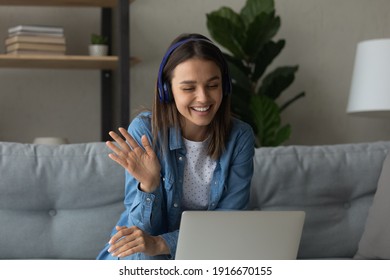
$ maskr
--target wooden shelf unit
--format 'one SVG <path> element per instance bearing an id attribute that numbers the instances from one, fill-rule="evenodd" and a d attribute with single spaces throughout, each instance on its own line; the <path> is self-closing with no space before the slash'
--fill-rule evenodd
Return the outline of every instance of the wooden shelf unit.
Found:
<path id="1" fill-rule="evenodd" d="M 0 67 L 5 68 L 38 68 L 61 69 L 109 69 L 113 70 L 117 67 L 118 58 L 117 56 L 95 57 L 88 56 L 52 55 L 16 55 L 0 54 Z"/>
<path id="2" fill-rule="evenodd" d="M 90 69 L 113 70 L 117 69 L 118 60 L 118 56 L 105 56 L 99 57 L 76 55 L 34 55 L 22 54 L 18 55 L 0 54 L 0 68 L 37 68 L 60 69 Z M 140 60 L 136 58 L 130 58 L 130 65 L 138 64 Z"/>
<path id="3" fill-rule="evenodd" d="M 129 51 L 129 4 L 135 0 L 0 0 L 0 6 L 44 6 L 51 7 L 55 6 L 72 7 L 94 7 L 101 8 L 101 34 L 109 38 L 109 45 L 112 46 L 112 9 L 118 9 L 118 56 L 111 55 L 103 57 L 72 55 L 53 56 L 45 55 L 18 55 L 0 54 L 0 68 L 21 68 L 75 69 L 92 69 L 101 70 L 101 141 L 108 140 L 108 132 L 113 129 L 113 110 L 112 106 L 113 90 L 113 70 L 117 71 L 118 75 L 120 100 L 120 122 L 119 126 L 127 126 L 129 121 L 130 111 L 130 65 L 138 62 L 139 60 L 135 58 L 130 58 Z"/>

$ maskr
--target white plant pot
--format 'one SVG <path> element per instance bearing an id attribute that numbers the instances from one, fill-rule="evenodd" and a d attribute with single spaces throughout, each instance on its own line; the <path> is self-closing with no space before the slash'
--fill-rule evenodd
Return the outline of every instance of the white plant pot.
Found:
<path id="1" fill-rule="evenodd" d="M 89 54 L 92 56 L 106 56 L 108 53 L 108 46 L 106 45 L 89 45 Z"/>

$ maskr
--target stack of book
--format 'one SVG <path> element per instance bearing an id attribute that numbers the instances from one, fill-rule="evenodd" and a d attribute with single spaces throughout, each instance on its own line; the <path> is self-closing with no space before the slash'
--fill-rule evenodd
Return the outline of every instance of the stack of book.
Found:
<path id="1" fill-rule="evenodd" d="M 28 54 L 51 55 L 64 55 L 66 51 L 66 42 L 63 28 L 61 27 L 26 25 L 18 25 L 8 29 L 8 36 L 5 41 L 6 52 L 9 54 Z"/>

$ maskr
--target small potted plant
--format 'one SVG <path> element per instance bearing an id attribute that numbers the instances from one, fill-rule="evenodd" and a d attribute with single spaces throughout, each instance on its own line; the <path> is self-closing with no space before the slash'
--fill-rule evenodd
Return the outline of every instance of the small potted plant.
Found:
<path id="1" fill-rule="evenodd" d="M 108 54 L 108 44 L 107 46 L 108 41 L 108 37 L 96 34 L 91 34 L 91 41 L 89 47 L 89 54 L 92 56 L 104 56 Z"/>

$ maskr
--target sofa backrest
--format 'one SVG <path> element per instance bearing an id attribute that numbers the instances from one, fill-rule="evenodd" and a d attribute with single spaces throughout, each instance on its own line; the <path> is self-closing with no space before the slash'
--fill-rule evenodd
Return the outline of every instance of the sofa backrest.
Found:
<path id="1" fill-rule="evenodd" d="M 266 210 L 305 210 L 306 218 L 298 256 L 300 258 L 350 258 L 356 253 L 371 203 L 376 190 L 383 162 L 388 150 L 390 150 L 390 142 L 376 142 L 374 143 L 366 143 L 320 146 L 286 146 L 271 148 L 262 148 L 256 149 L 254 163 L 255 169 L 251 187 L 251 198 L 250 205 L 251 209 Z"/>
<path id="2" fill-rule="evenodd" d="M 124 183 L 124 174 L 123 169 L 107 157 L 109 152 L 104 143 L 75 144 L 56 146 L 10 143 L 0 142 L 0 259 L 94 259 L 107 241 L 114 225 L 123 211 Z M 383 161 L 390 147 L 390 142 L 317 146 L 292 146 L 256 149 L 254 162 L 255 170 L 251 188 L 251 208 L 259 210 L 303 210 L 307 213 L 299 253 L 299 258 L 337 258 L 352 257 L 355 253 L 376 188 Z"/>
<path id="3" fill-rule="evenodd" d="M 112 229 L 123 210 L 124 178 L 124 171 L 121 167 L 108 158 L 109 149 L 102 143 L 73 144 L 57 146 L 10 143 L 1 142 L 0 147 L 0 259 L 49 259 L 53 258 L 68 259 L 94 259 L 108 240 Z"/>

